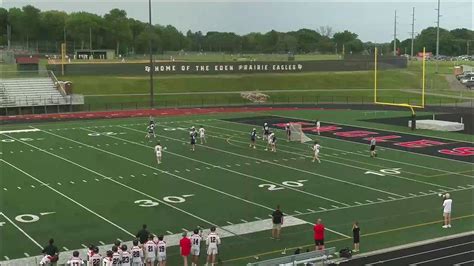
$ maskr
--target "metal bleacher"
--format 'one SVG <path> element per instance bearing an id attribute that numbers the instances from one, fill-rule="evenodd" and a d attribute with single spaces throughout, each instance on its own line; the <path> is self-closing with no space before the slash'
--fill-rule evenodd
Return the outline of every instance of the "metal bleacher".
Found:
<path id="1" fill-rule="evenodd" d="M 7 107 L 18 107 L 41 106 L 59 105 L 80 104 L 74 96 L 67 95 L 59 90 L 54 80 L 50 77 L 37 77 L 35 78 L 14 78 L 0 79 L 0 107 L 4 108 Z"/>

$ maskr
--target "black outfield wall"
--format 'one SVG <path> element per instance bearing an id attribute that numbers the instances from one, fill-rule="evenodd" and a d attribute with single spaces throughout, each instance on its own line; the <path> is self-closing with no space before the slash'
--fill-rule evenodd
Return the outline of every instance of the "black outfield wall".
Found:
<path id="1" fill-rule="evenodd" d="M 352 58 L 350 57 L 344 60 L 293 61 L 241 62 L 155 62 L 154 69 L 155 73 L 170 75 L 177 74 L 229 74 L 262 73 L 295 73 L 321 71 L 360 71 L 373 70 L 374 66 L 373 57 L 362 57 Z M 65 75 L 147 75 L 151 69 L 148 63 L 85 63 L 83 64 L 65 64 Z M 396 68 L 407 68 L 407 59 L 404 57 L 381 57 L 378 62 L 378 67 L 380 70 Z M 47 65 L 48 70 L 52 70 L 57 73 L 61 73 L 61 65 Z"/>

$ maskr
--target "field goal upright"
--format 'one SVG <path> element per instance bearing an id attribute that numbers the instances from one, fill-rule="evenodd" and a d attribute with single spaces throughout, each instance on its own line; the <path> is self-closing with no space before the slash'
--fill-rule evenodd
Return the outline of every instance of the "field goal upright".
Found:
<path id="1" fill-rule="evenodd" d="M 421 104 L 416 105 L 414 104 L 410 104 L 410 102 L 404 103 L 386 102 L 379 100 L 378 95 L 378 54 L 378 50 L 375 46 L 374 57 L 374 104 L 380 105 L 391 106 L 395 106 L 400 107 L 409 108 L 412 114 L 411 128 L 414 129 L 416 128 L 416 114 L 415 109 L 424 109 L 425 105 L 425 96 L 426 74 L 426 51 L 424 46 L 423 48 L 422 57 L 422 61 L 421 94 Z"/>

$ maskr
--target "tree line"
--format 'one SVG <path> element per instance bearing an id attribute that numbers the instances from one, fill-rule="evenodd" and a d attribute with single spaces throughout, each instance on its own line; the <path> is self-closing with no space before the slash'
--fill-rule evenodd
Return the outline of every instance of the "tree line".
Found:
<path id="1" fill-rule="evenodd" d="M 74 49 L 115 49 L 117 54 L 143 54 L 148 52 L 150 39 L 152 40 L 154 53 L 160 53 L 164 51 L 187 51 L 210 52 L 243 53 L 311 53 L 315 52 L 324 53 L 369 53 L 376 45 L 385 53 L 392 53 L 393 43 L 376 44 L 362 41 L 357 34 L 346 30 L 341 32 L 333 32 L 332 28 L 327 26 L 316 29 L 303 29 L 287 32 L 279 32 L 274 30 L 264 33 L 251 33 L 244 35 L 240 35 L 230 32 L 220 32 L 212 31 L 205 33 L 199 31 L 182 33 L 171 25 L 154 25 L 150 28 L 147 23 L 128 17 L 126 11 L 118 9 L 113 9 L 103 16 L 85 12 L 74 12 L 69 14 L 62 11 L 42 11 L 30 5 L 20 8 L 0 9 L 0 46 L 6 46 L 9 36 L 12 43 L 39 52 L 50 52 L 59 53 L 60 45 L 66 39 L 70 50 L 72 42 Z M 440 29 L 440 54 L 447 55 L 460 55 L 469 53 L 470 41 L 474 40 L 474 31 L 464 28 L 451 30 Z M 425 47 L 428 51 L 435 52 L 436 40 L 436 28 L 430 27 L 423 30 L 416 36 L 414 48 L 415 53 Z M 401 41 L 396 39 L 400 52 L 410 54 L 411 44 L 411 38 Z"/>

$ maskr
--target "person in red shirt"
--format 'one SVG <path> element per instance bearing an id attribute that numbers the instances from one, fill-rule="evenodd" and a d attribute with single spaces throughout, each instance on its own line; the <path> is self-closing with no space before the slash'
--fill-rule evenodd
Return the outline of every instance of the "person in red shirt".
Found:
<path id="1" fill-rule="evenodd" d="M 315 250 L 323 250 L 324 248 L 324 234 L 325 228 L 323 223 L 322 225 L 322 220 L 320 219 L 319 218 L 313 228 L 314 232 L 315 248 Z"/>
<path id="2" fill-rule="evenodd" d="M 185 232 L 183 232 L 182 236 L 183 236 L 181 240 L 180 241 L 180 252 L 184 262 L 184 266 L 187 266 L 188 264 L 188 256 L 190 255 L 191 249 L 191 240 L 187 237 L 187 233 Z"/>

